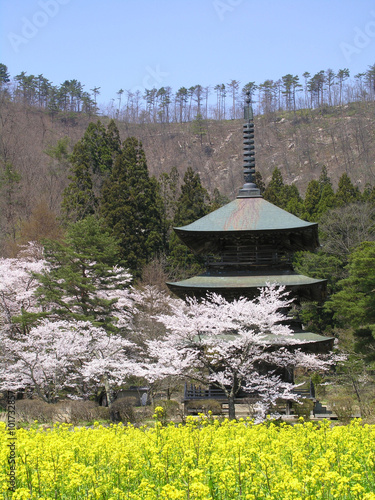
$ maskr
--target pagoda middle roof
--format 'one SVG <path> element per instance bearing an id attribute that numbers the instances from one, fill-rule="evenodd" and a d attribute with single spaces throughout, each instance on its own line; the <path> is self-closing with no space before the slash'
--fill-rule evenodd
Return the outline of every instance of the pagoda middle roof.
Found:
<path id="1" fill-rule="evenodd" d="M 320 301 L 325 294 L 327 280 L 316 279 L 299 274 L 293 271 L 251 272 L 227 272 L 211 273 L 209 272 L 180 281 L 176 282 L 166 282 L 169 289 L 179 297 L 190 296 L 204 296 L 208 293 L 216 293 L 226 296 L 235 295 L 252 296 L 258 293 L 260 288 L 264 287 L 270 284 L 275 284 L 279 286 L 285 286 L 286 290 L 294 291 L 300 296 L 306 299 Z"/>
<path id="2" fill-rule="evenodd" d="M 247 198 L 238 198 L 205 216 L 186 226 L 174 228 L 176 232 L 183 242 L 191 248 L 197 251 L 198 242 L 204 237 L 206 241 L 216 237 L 245 237 L 254 236 L 266 233 L 271 234 L 290 232 L 301 235 L 303 242 L 299 245 L 307 249 L 316 248 L 318 240 L 317 224 L 305 221 L 276 206 L 260 197 L 251 197 Z"/>

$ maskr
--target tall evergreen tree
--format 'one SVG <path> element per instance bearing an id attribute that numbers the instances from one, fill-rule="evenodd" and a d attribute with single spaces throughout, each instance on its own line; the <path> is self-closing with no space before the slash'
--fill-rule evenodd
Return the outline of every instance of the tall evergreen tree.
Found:
<path id="1" fill-rule="evenodd" d="M 120 243 L 120 256 L 124 260 L 134 276 L 139 277 L 145 264 L 162 249 L 162 204 L 159 185 L 155 178 L 149 176 L 145 154 L 141 144 L 135 137 L 129 137 L 123 143 L 121 152 L 117 157 L 110 175 L 104 182 L 100 207 L 101 214 L 106 223 Z"/>
<path id="2" fill-rule="evenodd" d="M 40 286 L 37 291 L 39 302 L 43 309 L 42 313 L 23 315 L 22 321 L 28 321 L 32 323 L 42 317 L 47 317 L 52 320 L 72 320 L 89 321 L 96 326 L 100 326 L 109 331 L 114 330 L 117 319 L 117 301 L 111 299 L 112 290 L 121 290 L 128 286 L 131 278 L 128 272 L 118 266 L 119 260 L 119 246 L 116 240 L 96 217 L 90 216 L 69 226 L 66 237 L 63 241 L 47 240 L 44 246 L 44 257 L 47 263 L 46 270 L 37 276 Z"/>
<path id="3" fill-rule="evenodd" d="M 66 220 L 72 222 L 82 219 L 91 214 L 96 214 L 98 210 L 100 194 L 103 181 L 112 171 L 113 162 L 119 153 L 121 148 L 121 143 L 118 130 L 113 119 L 106 130 L 100 121 L 96 123 L 90 123 L 82 139 L 77 142 L 69 159 L 72 166 L 69 186 L 65 189 L 62 206 L 63 214 Z"/>
<path id="4" fill-rule="evenodd" d="M 304 208 L 303 201 L 298 190 L 297 185 L 293 184 L 284 186 L 285 193 L 284 195 L 286 202 L 285 207 L 282 207 L 287 211 L 298 217 L 302 217 Z"/>
<path id="5" fill-rule="evenodd" d="M 271 180 L 267 186 L 264 192 L 264 198 L 271 203 L 281 208 L 285 208 L 286 206 L 285 191 L 285 187 L 282 175 L 280 170 L 276 167 L 273 171 Z"/>
<path id="6" fill-rule="evenodd" d="M 211 211 L 209 197 L 208 193 L 201 183 L 199 174 L 194 172 L 192 168 L 188 167 L 184 177 L 180 195 L 177 204 L 176 211 L 173 223 L 176 227 L 184 226 L 206 215 Z M 170 273 L 177 277 L 186 277 L 197 273 L 202 270 L 203 263 L 201 259 L 197 257 L 182 243 L 174 232 L 170 236 L 169 248 L 170 254 L 168 258 L 168 265 Z"/>
<path id="7" fill-rule="evenodd" d="M 264 191 L 263 195 L 266 200 L 275 205 L 297 216 L 302 216 L 303 212 L 303 202 L 297 187 L 294 185 L 285 185 L 283 179 L 281 171 L 276 167 L 273 172 L 271 180 Z"/>
<path id="8" fill-rule="evenodd" d="M 319 221 L 323 214 L 335 206 L 336 200 L 331 181 L 328 176 L 326 167 L 323 165 L 319 179 L 310 181 L 307 187 L 304 203 L 304 210 L 303 219 L 314 222 Z"/>
<path id="9" fill-rule="evenodd" d="M 375 361 L 375 248 L 375 242 L 366 241 L 356 248 L 351 254 L 349 258 L 348 271 L 348 277 L 339 283 L 341 290 L 332 296 L 327 308 L 334 311 L 336 317 L 344 327 L 349 325 L 353 328 L 357 339 L 357 348 L 365 354 L 369 360 Z"/>
<path id="10" fill-rule="evenodd" d="M 338 184 L 338 188 L 336 192 L 335 202 L 336 206 L 340 207 L 348 204 L 357 202 L 361 200 L 361 195 L 358 187 L 354 186 L 349 176 L 345 172 L 340 178 Z"/>
<path id="11" fill-rule="evenodd" d="M 168 243 L 175 215 L 179 190 L 179 174 L 177 169 L 174 165 L 171 169 L 169 173 L 163 172 L 159 178 L 160 191 L 162 202 L 162 230 L 163 246 L 166 253 L 168 250 Z"/>
<path id="12" fill-rule="evenodd" d="M 0 63 L 0 89 L 1 89 L 3 85 L 9 83 L 10 81 L 10 75 L 9 75 L 7 66 L 4 64 Z"/>
<path id="13" fill-rule="evenodd" d="M 318 181 L 313 179 L 308 184 L 306 191 L 304 203 L 304 211 L 303 218 L 308 221 L 316 222 L 318 219 L 318 207 L 321 195 L 321 190 L 320 185 Z"/>

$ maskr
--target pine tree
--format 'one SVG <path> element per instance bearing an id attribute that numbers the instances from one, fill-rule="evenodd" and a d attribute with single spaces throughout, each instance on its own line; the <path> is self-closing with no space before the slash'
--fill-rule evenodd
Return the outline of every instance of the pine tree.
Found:
<path id="1" fill-rule="evenodd" d="M 168 249 L 168 244 L 175 215 L 179 190 L 179 174 L 177 169 L 174 165 L 171 169 L 169 173 L 165 172 L 162 173 L 159 178 L 160 191 L 162 202 L 162 234 L 164 251 L 167 253 Z"/>
<path id="2" fill-rule="evenodd" d="M 95 326 L 103 327 L 107 331 L 114 331 L 119 315 L 117 305 L 117 299 L 112 299 L 113 295 L 118 296 L 129 284 L 131 277 L 125 269 L 117 266 L 120 262 L 118 242 L 109 233 L 104 227 L 101 221 L 92 216 L 88 217 L 69 226 L 65 240 L 61 241 L 50 240 L 45 243 L 44 255 L 47 265 L 46 270 L 37 276 L 40 283 L 37 293 L 43 312 L 24 316 L 22 320 L 32 323 L 43 317 L 53 320 L 66 320 L 89 321 Z"/>
<path id="3" fill-rule="evenodd" d="M 365 241 L 352 252 L 349 258 L 348 271 L 348 277 L 338 283 L 341 290 L 332 296 L 330 301 L 327 305 L 328 309 L 333 311 L 335 316 L 341 323 L 344 327 L 349 325 L 354 329 L 357 340 L 357 346 L 358 350 L 366 354 L 368 360 L 375 361 L 375 295 L 374 291 L 375 287 L 375 242 Z"/>
<path id="4" fill-rule="evenodd" d="M 303 201 L 299 193 L 297 186 L 294 184 L 284 186 L 284 197 L 286 201 L 285 207 L 281 207 L 287 211 L 298 217 L 302 217 L 304 208 Z"/>
<path id="5" fill-rule="evenodd" d="M 117 157 L 110 175 L 103 185 L 100 211 L 107 225 L 120 243 L 120 256 L 124 260 L 134 276 L 139 277 L 145 264 L 162 249 L 162 204 L 159 186 L 155 178 L 149 176 L 145 154 L 141 144 L 134 136 L 124 140 L 121 152 Z"/>
<path id="6" fill-rule="evenodd" d="M 4 84 L 6 84 L 10 82 L 10 75 L 9 75 L 7 66 L 4 64 L 0 63 L 0 89 L 2 88 Z"/>
<path id="7" fill-rule="evenodd" d="M 73 222 L 85 218 L 86 216 L 98 213 L 99 201 L 103 180 L 110 174 L 115 159 L 120 152 L 121 144 L 117 127 L 113 120 L 109 123 L 107 131 L 100 121 L 96 123 L 90 123 L 82 139 L 77 142 L 69 159 L 72 166 L 69 186 L 65 189 L 63 197 L 62 209 L 64 217 L 68 222 Z"/>
<path id="8" fill-rule="evenodd" d="M 284 209 L 286 206 L 285 191 L 285 187 L 282 175 L 280 170 L 276 167 L 273 172 L 271 180 L 267 186 L 264 192 L 264 198 L 271 203 L 279 207 Z"/>
<path id="9" fill-rule="evenodd" d="M 361 199 L 361 195 L 358 187 L 354 186 L 349 176 L 345 173 L 340 177 L 339 181 L 335 199 L 336 206 L 341 207 L 348 204 L 360 201 Z"/>
<path id="10" fill-rule="evenodd" d="M 211 211 L 209 200 L 209 196 L 205 188 L 202 186 L 199 174 L 194 172 L 192 168 L 188 167 L 184 177 L 173 223 L 177 227 L 181 227 L 193 222 L 206 215 Z M 176 233 L 172 233 L 169 242 L 169 248 L 170 254 L 168 258 L 168 264 L 169 272 L 176 277 L 185 277 L 195 274 L 203 270 L 203 264 L 202 260 L 195 256 L 179 239 Z"/>
<path id="11" fill-rule="evenodd" d="M 210 210 L 209 203 L 209 196 L 207 190 L 202 186 L 199 174 L 194 172 L 192 168 L 189 166 L 184 176 L 183 183 L 181 187 L 181 193 L 177 203 L 176 214 L 174 220 L 174 225 L 179 226 L 183 226 L 192 222 L 208 214 Z"/>
<path id="12" fill-rule="evenodd" d="M 321 190 L 319 182 L 316 180 L 311 180 L 308 184 L 306 191 L 304 203 L 304 213 L 303 218 L 308 221 L 313 221 L 313 222 L 317 221 L 318 215 L 317 216 L 318 210 L 318 205 L 320 200 L 321 194 Z"/>
<path id="13" fill-rule="evenodd" d="M 298 188 L 294 185 L 285 185 L 282 176 L 281 171 L 276 167 L 273 172 L 271 180 L 264 191 L 263 195 L 265 200 L 297 216 L 302 216 L 303 212 L 303 201 L 299 193 Z"/>

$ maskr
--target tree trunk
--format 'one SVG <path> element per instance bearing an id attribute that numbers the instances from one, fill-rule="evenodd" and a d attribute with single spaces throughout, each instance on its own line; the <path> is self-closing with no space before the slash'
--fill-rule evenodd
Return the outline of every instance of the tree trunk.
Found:
<path id="1" fill-rule="evenodd" d="M 107 375 L 104 375 L 103 380 L 105 391 L 107 400 L 107 404 L 109 408 L 113 402 L 109 381 Z"/>
<path id="2" fill-rule="evenodd" d="M 233 395 L 229 395 L 228 398 L 228 410 L 229 414 L 228 415 L 230 420 L 232 420 L 236 418 L 235 411 L 235 396 Z"/>

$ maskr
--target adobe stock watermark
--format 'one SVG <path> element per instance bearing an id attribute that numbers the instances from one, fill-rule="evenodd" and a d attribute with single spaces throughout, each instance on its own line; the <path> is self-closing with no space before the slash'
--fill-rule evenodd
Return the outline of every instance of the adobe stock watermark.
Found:
<path id="1" fill-rule="evenodd" d="M 233 12 L 235 9 L 235 7 L 239 6 L 244 1 L 242 0 L 213 0 L 212 4 L 221 22 L 222 21 L 223 21 L 227 13 Z"/>
<path id="2" fill-rule="evenodd" d="M 370 14 L 374 19 L 367 22 L 363 29 L 356 26 L 354 29 L 355 34 L 352 43 L 342 42 L 340 43 L 340 47 L 343 54 L 347 62 L 351 62 L 352 56 L 360 53 L 371 43 L 373 38 L 375 38 L 375 11 L 371 11 Z"/>
<path id="3" fill-rule="evenodd" d="M 160 66 L 156 65 L 155 69 L 147 65 L 145 69 L 146 73 L 142 81 L 142 85 L 134 87 L 131 91 L 134 93 L 138 91 L 144 92 L 145 89 L 151 89 L 162 83 L 169 75 L 169 73 L 161 71 Z"/>
<path id="4" fill-rule="evenodd" d="M 8 442 L 7 447 L 9 448 L 8 461 L 9 472 L 8 473 L 8 490 L 15 493 L 16 487 L 16 424 L 15 417 L 16 409 L 15 405 L 16 397 L 14 391 L 7 391 L 7 424 Z"/>
<path id="5" fill-rule="evenodd" d="M 39 32 L 43 28 L 49 23 L 50 19 L 55 17 L 59 12 L 62 5 L 68 4 L 71 0 L 39 0 L 37 3 L 40 8 L 32 16 L 28 18 L 24 16 L 20 19 L 22 24 L 20 33 L 9 32 L 7 36 L 12 46 L 13 50 L 17 53 L 19 52 L 21 47 L 28 44 Z"/>

